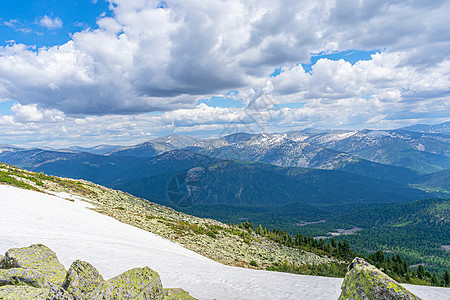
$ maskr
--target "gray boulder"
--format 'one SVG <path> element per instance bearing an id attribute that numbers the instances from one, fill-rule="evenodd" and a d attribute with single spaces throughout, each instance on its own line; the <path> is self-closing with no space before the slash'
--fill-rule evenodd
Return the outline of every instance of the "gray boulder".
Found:
<path id="1" fill-rule="evenodd" d="M 189 295 L 189 293 L 180 288 L 174 288 L 170 289 L 164 289 L 164 300 L 194 300 L 196 299 Z"/>
<path id="2" fill-rule="evenodd" d="M 0 262 L 0 268 L 6 269 L 13 268 L 20 268 L 37 270 L 45 277 L 48 282 L 61 286 L 66 276 L 66 271 L 63 266 L 58 260 L 55 253 L 47 247 L 41 244 L 36 244 L 29 247 L 21 248 L 14 248 L 7 251 Z"/>
<path id="3" fill-rule="evenodd" d="M 73 262 L 68 271 L 66 277 L 62 286 L 76 299 L 88 299 L 87 295 L 104 283 L 105 281 L 101 275 L 92 265 L 88 263 L 83 261 L 78 260 Z"/>
<path id="4" fill-rule="evenodd" d="M 29 300 L 86 300 L 91 299 L 106 300 L 110 299 L 169 300 L 185 299 L 190 300 L 195 299 L 182 289 L 163 289 L 159 274 L 148 267 L 131 269 L 118 276 L 106 281 L 93 266 L 86 262 L 77 260 L 71 266 L 67 272 L 57 258 L 55 253 L 46 246 L 38 244 L 23 248 L 16 248 L 8 250 L 5 255 L 0 257 L 0 299 L 5 300 L 15 299 Z"/>
<path id="5" fill-rule="evenodd" d="M 50 285 L 46 279 L 39 271 L 31 269 L 12 268 L 10 269 L 6 269 L 0 270 L 0 286 L 11 285 L 27 285 L 32 287 L 39 288 L 49 287 Z"/>
<path id="6" fill-rule="evenodd" d="M 20 286 L 6 285 L 0 287 L 0 299 L 5 300 L 47 300 L 49 293 L 49 288 L 36 288 L 29 286 Z"/>
<path id="7" fill-rule="evenodd" d="M 369 300 L 373 299 L 382 300 L 419 300 L 420 298 L 416 296 L 385 274 L 361 258 L 355 258 L 349 266 L 343 283 L 341 287 L 342 292 L 338 300 Z"/>
<path id="8" fill-rule="evenodd" d="M 88 299 L 126 299 L 161 300 L 164 298 L 164 294 L 159 274 L 148 267 L 142 268 L 135 268 L 125 272 L 120 275 L 109 280 L 104 283 L 88 295 Z"/>
<path id="9" fill-rule="evenodd" d="M 70 294 L 70 293 L 60 286 L 56 285 L 51 285 L 50 289 L 47 296 L 46 300 L 75 300 L 76 298 Z"/>

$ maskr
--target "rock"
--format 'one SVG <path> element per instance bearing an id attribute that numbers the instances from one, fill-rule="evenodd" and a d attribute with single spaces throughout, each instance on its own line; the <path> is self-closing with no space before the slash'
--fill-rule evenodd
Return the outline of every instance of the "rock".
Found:
<path id="1" fill-rule="evenodd" d="M 164 296 L 162 285 L 158 273 L 152 270 L 148 267 L 142 268 L 135 268 L 125 272 L 118 276 L 107 281 L 88 295 L 88 299 L 137 299 L 144 300 L 148 299 L 155 300 L 162 300 Z"/>
<path id="2" fill-rule="evenodd" d="M 0 299 L 5 300 L 15 299 L 60 300 L 86 300 L 91 299 L 106 300 L 110 299 L 169 300 L 195 299 L 182 289 L 163 289 L 159 274 L 148 267 L 132 269 L 118 276 L 106 281 L 94 267 L 88 263 L 78 260 L 73 263 L 67 272 L 57 258 L 55 253 L 46 246 L 38 244 L 23 248 L 16 248 L 8 250 L 0 259 Z"/>
<path id="3" fill-rule="evenodd" d="M 7 251 L 0 263 L 0 266 L 5 269 L 14 268 L 34 269 L 38 271 L 46 278 L 48 282 L 59 285 L 61 286 L 66 276 L 66 271 L 63 266 L 58 260 L 55 253 L 47 247 L 41 244 L 37 244 L 24 248 L 14 248 Z"/>
<path id="4" fill-rule="evenodd" d="M 355 258 L 349 266 L 343 283 L 341 289 L 342 291 L 339 300 L 367 300 L 371 299 L 384 300 L 419 300 L 420 298 L 416 296 L 379 270 L 365 261 L 364 259 L 359 258 Z"/>
<path id="5" fill-rule="evenodd" d="M 75 300 L 76 298 L 70 294 L 70 293 L 60 286 L 56 285 L 52 285 L 50 288 L 48 295 L 46 299 L 47 300 Z"/>
<path id="6" fill-rule="evenodd" d="M 173 289 L 164 289 L 164 300 L 195 300 L 197 299 L 189 295 L 189 293 L 180 288 L 175 288 Z"/>
<path id="7" fill-rule="evenodd" d="M 75 299 L 88 299 L 86 295 L 90 293 L 95 289 L 99 287 L 105 281 L 101 275 L 92 265 L 88 263 L 83 261 L 78 260 L 73 262 L 68 271 L 65 279 L 63 284 L 63 288 L 67 290 Z"/>
<path id="8" fill-rule="evenodd" d="M 5 300 L 15 300 L 19 299 L 24 300 L 47 300 L 49 293 L 49 288 L 36 288 L 29 286 L 17 286 L 8 285 L 0 287 L 0 299 Z"/>
<path id="9" fill-rule="evenodd" d="M 0 286 L 9 285 L 27 285 L 32 287 L 39 288 L 49 287 L 49 283 L 46 279 L 39 271 L 31 269 L 12 268 L 8 269 L 0 270 Z"/>

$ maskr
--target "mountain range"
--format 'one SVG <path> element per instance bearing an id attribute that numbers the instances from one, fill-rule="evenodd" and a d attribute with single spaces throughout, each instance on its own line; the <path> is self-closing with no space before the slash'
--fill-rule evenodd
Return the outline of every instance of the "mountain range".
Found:
<path id="1" fill-rule="evenodd" d="M 8 145 L 0 145 L 0 161 L 35 171 L 56 175 L 89 180 L 112 187 L 119 188 L 146 198 L 156 197 L 155 201 L 165 203 L 172 202 L 168 193 L 175 177 L 182 194 L 188 193 L 198 198 L 201 204 L 227 204 L 262 205 L 282 203 L 325 203 L 330 204 L 380 202 L 397 202 L 410 201 L 429 196 L 446 195 L 449 191 L 447 182 L 448 174 L 445 170 L 450 169 L 450 135 L 444 134 L 449 122 L 433 126 L 427 133 L 402 130 L 309 130 L 269 134 L 237 133 L 218 138 L 202 139 L 188 136 L 174 135 L 159 138 L 128 147 L 105 145 L 90 147 L 72 147 L 64 149 L 29 149 Z M 191 178 L 193 173 L 200 177 L 196 181 Z M 413 127 L 424 131 L 425 126 Z"/>
<path id="2" fill-rule="evenodd" d="M 67 149 L 29 149 L 8 145 L 0 145 L 0 161 L 34 171 L 64 177 L 89 180 L 196 216 L 210 218 L 229 223 L 251 222 L 272 229 L 277 227 L 294 235 L 298 233 L 329 237 L 336 230 L 359 228 L 351 237 L 335 235 L 336 240 L 348 239 L 351 246 L 361 252 L 382 249 L 391 253 L 400 253 L 411 262 L 429 264 L 429 268 L 439 271 L 450 266 L 449 254 L 444 246 L 450 245 L 448 230 L 448 198 L 450 194 L 450 137 L 445 130 L 446 122 L 442 126 L 416 127 L 423 132 L 402 130 L 308 130 L 279 133 L 238 133 L 216 138 L 204 139 L 175 135 L 156 139 L 133 146 L 72 147 Z"/>

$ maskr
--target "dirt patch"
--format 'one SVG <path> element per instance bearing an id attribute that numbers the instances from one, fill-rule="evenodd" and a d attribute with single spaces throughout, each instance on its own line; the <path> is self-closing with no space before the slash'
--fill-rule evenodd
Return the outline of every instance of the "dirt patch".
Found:
<path id="1" fill-rule="evenodd" d="M 448 252 L 450 252 L 450 245 L 442 245 L 441 248 Z"/>
<path id="2" fill-rule="evenodd" d="M 336 229 L 337 232 L 329 232 L 326 234 L 330 234 L 332 236 L 349 235 L 353 234 L 359 231 L 364 230 L 362 229 L 364 228 L 354 227 L 350 229 Z"/>
<path id="3" fill-rule="evenodd" d="M 315 221 L 309 222 L 305 221 L 301 221 L 297 223 L 294 224 L 297 226 L 304 226 L 308 225 L 313 224 L 323 223 L 327 221 L 325 220 L 318 220 L 320 221 Z"/>

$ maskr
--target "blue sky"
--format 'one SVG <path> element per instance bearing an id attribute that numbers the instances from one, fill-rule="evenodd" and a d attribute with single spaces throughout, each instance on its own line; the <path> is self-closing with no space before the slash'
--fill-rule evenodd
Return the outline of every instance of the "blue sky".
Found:
<path id="1" fill-rule="evenodd" d="M 0 131 L 0 142 L 24 145 L 93 145 L 103 143 L 133 144 L 154 137 L 175 133 L 214 136 L 234 125 L 233 131 L 257 129 L 272 132 L 302 129 L 307 127 L 355 129 L 364 128 L 393 128 L 419 123 L 440 123 L 448 120 L 450 115 L 450 36 L 441 30 L 449 27 L 450 3 L 441 0 L 421 4 L 404 0 L 394 2 L 335 0 L 293 2 L 288 10 L 281 0 L 212 0 L 201 4 L 193 0 L 156 1 L 152 0 L 68 1 L 21 1 L 2 2 L 0 13 Z"/>
<path id="2" fill-rule="evenodd" d="M 112 14 L 108 8 L 109 4 L 107 2 L 100 0 L 95 3 L 89 0 L 73 1 L 41 0 L 17 0 L 15 1 L 5 1 L 1 4 L 0 17 L 2 26 L 0 26 L 0 45 L 6 45 L 12 40 L 18 43 L 22 43 L 26 45 L 34 45 L 38 48 L 46 46 L 62 45 L 71 39 L 71 34 L 78 31 L 89 28 L 97 28 L 97 19 L 103 14 Z M 41 19 L 46 16 L 52 19 L 59 19 L 62 23 L 61 27 L 52 28 L 48 28 L 39 24 Z"/>

